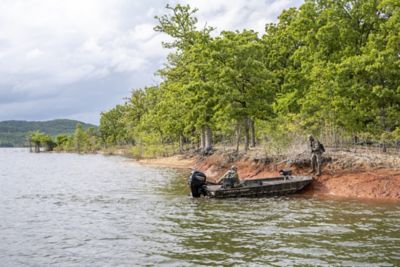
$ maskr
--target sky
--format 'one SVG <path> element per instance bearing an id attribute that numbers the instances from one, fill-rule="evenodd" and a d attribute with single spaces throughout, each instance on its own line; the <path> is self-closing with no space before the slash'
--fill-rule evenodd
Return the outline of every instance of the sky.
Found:
<path id="1" fill-rule="evenodd" d="M 140 0 L 0 0 L 0 120 L 47 120 L 59 118 L 68 118 L 96 124 L 99 123 L 100 113 L 124 102 L 124 98 L 129 97 L 132 90 L 158 84 L 161 79 L 154 74 L 163 64 L 169 51 L 162 48 L 161 42 L 168 39 L 164 34 L 154 32 L 153 28 L 157 22 L 154 16 L 166 14 L 165 5 L 188 4 L 199 9 L 197 13 L 200 28 L 205 25 L 216 27 L 216 31 L 251 29 L 263 34 L 266 23 L 276 22 L 279 15 L 284 9 L 301 6 L 303 0 L 175 0 L 168 1 Z"/>

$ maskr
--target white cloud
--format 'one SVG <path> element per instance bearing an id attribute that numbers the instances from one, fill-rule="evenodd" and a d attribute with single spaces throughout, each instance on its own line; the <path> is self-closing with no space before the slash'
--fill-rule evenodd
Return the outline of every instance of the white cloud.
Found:
<path id="1" fill-rule="evenodd" d="M 104 101 L 103 106 L 108 107 L 114 105 L 116 88 L 108 83 L 101 83 L 97 81 L 114 80 L 117 76 L 124 80 L 119 85 L 126 88 L 119 88 L 118 94 L 124 91 L 127 97 L 131 88 L 152 84 L 157 79 L 151 76 L 165 59 L 168 52 L 161 47 L 161 41 L 168 39 L 165 35 L 152 31 L 156 24 L 155 15 L 162 15 L 168 12 L 164 8 L 167 3 L 174 4 L 178 3 L 189 4 L 193 7 L 198 7 L 199 26 L 207 25 L 217 27 L 217 31 L 226 30 L 240 30 L 247 27 L 262 32 L 266 22 L 275 21 L 282 9 L 300 5 L 303 0 L 233 0 L 229 1 L 223 0 L 144 0 L 140 1 L 120 0 L 0 0 L 0 99 L 0 119 L 13 119 L 13 112 L 19 111 L 19 118 L 22 111 L 34 114 L 30 110 L 36 106 L 31 102 L 43 98 L 63 96 L 66 90 L 80 91 L 83 96 L 99 90 L 103 93 L 97 96 L 97 101 Z M 83 104 L 76 110 L 68 114 L 88 114 Z M 53 101 L 43 101 L 41 112 L 45 112 L 47 104 Z M 22 106 L 29 101 L 30 105 Z M 12 109 L 13 102 L 17 107 Z M 56 101 L 62 101 L 61 97 Z"/>
<path id="2" fill-rule="evenodd" d="M 35 59 L 41 56 L 42 54 L 43 56 L 43 52 L 39 49 L 36 48 L 31 50 L 26 54 L 26 58 L 29 59 Z"/>
<path id="3" fill-rule="evenodd" d="M 228 1 L 220 0 L 177 0 L 176 3 L 189 4 L 190 6 L 198 8 L 199 22 L 201 26 L 206 25 L 216 27 L 218 32 L 224 30 L 232 30 L 253 29 L 258 32 L 263 33 L 265 28 L 265 24 L 268 23 L 275 22 L 282 10 L 292 7 L 296 7 L 303 3 L 303 0 L 232 0 Z"/>
<path id="4" fill-rule="evenodd" d="M 0 10 L 0 25 L 6 25 L 0 28 L 0 34 L 4 39 L 6 53 L 1 53 L 0 72 L 0 77 L 7 76 L 19 77 L 20 83 L 14 84 L 17 89 L 39 87 L 54 83 L 56 85 L 73 83 L 81 79 L 94 78 L 111 72 L 132 71 L 141 68 L 146 60 L 137 48 L 137 42 L 147 42 L 153 35 L 146 33 L 149 29 L 148 23 L 134 27 L 136 33 L 130 37 L 126 37 L 131 29 L 123 27 L 124 20 L 129 18 L 120 18 L 120 11 L 124 9 L 128 1 L 114 1 L 109 0 L 97 1 L 92 0 L 78 1 L 73 0 L 65 1 L 17 1 L 7 1 L 2 2 Z M 37 74 L 33 81 L 26 74 Z"/>
<path id="5" fill-rule="evenodd" d="M 132 36 L 135 40 L 140 41 L 144 41 L 148 40 L 156 34 L 153 29 L 155 25 L 154 24 L 146 23 L 144 24 L 142 24 L 135 26 Z"/>

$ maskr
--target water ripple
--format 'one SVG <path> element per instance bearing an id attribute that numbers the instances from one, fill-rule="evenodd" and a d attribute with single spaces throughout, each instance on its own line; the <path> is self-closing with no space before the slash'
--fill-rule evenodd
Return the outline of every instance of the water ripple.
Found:
<path id="1" fill-rule="evenodd" d="M 3 266 L 113 266 L 154 265 L 181 266 L 205 265 L 216 266 L 234 265 L 255 266 L 302 266 L 398 266 L 400 261 L 400 205 L 354 201 L 324 200 L 296 196 L 292 197 L 249 199 L 189 199 L 185 181 L 186 173 L 160 168 L 151 168 L 138 165 L 121 158 L 92 155 L 52 154 L 31 154 L 18 150 L 0 150 L 0 230 L 2 241 L 0 245 L 0 260 Z"/>

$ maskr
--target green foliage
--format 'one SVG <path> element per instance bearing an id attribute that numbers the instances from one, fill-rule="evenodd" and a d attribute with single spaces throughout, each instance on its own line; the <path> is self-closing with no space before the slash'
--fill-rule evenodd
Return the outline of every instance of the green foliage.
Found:
<path id="1" fill-rule="evenodd" d="M 81 124 L 77 122 L 74 133 L 69 135 L 65 134 L 58 135 L 54 138 L 38 131 L 31 133 L 30 134 L 27 139 L 31 146 L 35 147 L 35 151 L 38 152 L 38 147 L 45 147 L 46 150 L 50 150 L 72 152 L 84 153 L 95 152 L 100 148 L 98 140 L 100 140 L 95 128 L 90 127 L 85 130 Z"/>
<path id="2" fill-rule="evenodd" d="M 30 132 L 28 135 L 27 139 L 31 146 L 33 145 L 35 148 L 35 152 L 40 152 L 40 148 L 42 147 L 43 148 L 47 151 L 52 151 L 55 146 L 55 142 L 53 140 L 51 136 L 39 131 L 34 131 L 36 132 Z"/>
<path id="3" fill-rule="evenodd" d="M 102 142 L 105 146 L 112 145 L 119 145 L 128 143 L 128 131 L 126 125 L 129 121 L 125 122 L 125 114 L 126 106 L 117 105 L 116 107 L 106 112 L 103 112 L 101 115 L 99 130 Z"/>
<path id="4" fill-rule="evenodd" d="M 250 136 L 276 153 L 289 146 L 302 135 L 312 133 L 317 135 L 332 136 L 331 145 L 338 141 L 337 136 L 353 140 L 367 138 L 386 144 L 392 143 L 399 138 L 400 119 L 400 5 L 395 0 L 306 0 L 302 7 L 284 10 L 276 23 L 266 25 L 266 33 L 262 36 L 250 30 L 212 34 L 213 27 L 197 28 L 196 9 L 184 5 L 167 6 L 167 14 L 156 18 L 158 23 L 154 30 L 169 35 L 172 41 L 164 44 L 165 48 L 171 49 L 164 67 L 157 72 L 163 80 L 159 85 L 133 91 L 127 102 L 101 115 L 100 136 L 103 145 L 135 144 L 134 154 L 138 156 L 164 154 L 163 147 L 190 142 L 192 147 L 212 148 L 212 141 L 240 142 L 243 135 L 246 150 L 249 145 Z"/>
<path id="5" fill-rule="evenodd" d="M 58 135 L 57 137 L 56 135 L 55 142 L 56 146 L 58 149 L 59 150 L 66 150 L 66 148 L 67 148 L 70 137 L 67 135 Z"/>

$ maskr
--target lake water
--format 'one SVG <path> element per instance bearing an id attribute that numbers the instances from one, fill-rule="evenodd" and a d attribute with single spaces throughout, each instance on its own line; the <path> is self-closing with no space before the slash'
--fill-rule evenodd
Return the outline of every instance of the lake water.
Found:
<path id="1" fill-rule="evenodd" d="M 153 266 L 241 265 L 246 266 L 333 266 L 400 266 L 400 204 L 364 202 L 350 200 L 332 200 L 298 197 L 218 200 L 214 199 L 190 199 L 186 186 L 186 176 L 189 172 L 142 166 L 124 158 L 95 155 L 55 154 L 31 154 L 25 149 L 0 149 L 0 266 Z"/>

